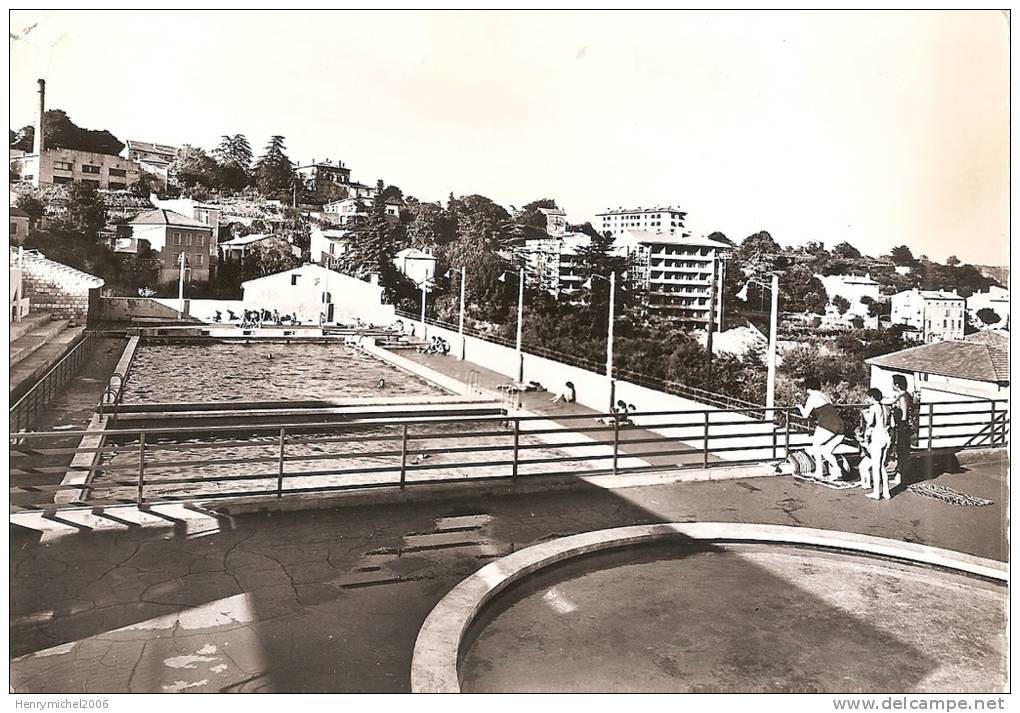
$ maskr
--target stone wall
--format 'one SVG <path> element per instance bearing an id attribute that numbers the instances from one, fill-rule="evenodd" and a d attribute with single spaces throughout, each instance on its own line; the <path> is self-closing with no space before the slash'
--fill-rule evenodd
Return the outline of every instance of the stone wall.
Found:
<path id="1" fill-rule="evenodd" d="M 30 299 L 30 312 L 50 312 L 60 318 L 74 318 L 81 322 L 87 320 L 89 305 L 89 294 L 91 290 L 100 288 L 104 283 L 102 279 L 48 259 L 43 255 L 35 251 L 24 251 L 20 257 L 22 268 L 22 281 L 24 296 Z M 12 262 L 19 259 L 16 253 L 12 252 L 11 257 Z"/>

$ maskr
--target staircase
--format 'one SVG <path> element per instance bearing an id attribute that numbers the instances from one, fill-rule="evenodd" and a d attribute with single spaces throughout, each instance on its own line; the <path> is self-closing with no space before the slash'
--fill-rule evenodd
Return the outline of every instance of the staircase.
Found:
<path id="1" fill-rule="evenodd" d="M 67 353 L 80 338 L 85 329 L 85 326 L 72 326 L 69 319 L 55 318 L 50 312 L 34 312 L 25 317 L 21 322 L 10 322 L 9 365 L 9 393 L 12 401 L 29 389 L 47 370 Z"/>

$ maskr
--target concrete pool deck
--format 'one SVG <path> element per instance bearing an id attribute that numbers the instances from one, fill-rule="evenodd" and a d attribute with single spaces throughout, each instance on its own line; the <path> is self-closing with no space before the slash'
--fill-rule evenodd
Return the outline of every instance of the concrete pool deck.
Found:
<path id="1" fill-rule="evenodd" d="M 995 501 L 988 507 L 960 507 L 903 491 L 881 504 L 866 499 L 860 490 L 834 491 L 785 478 L 668 484 L 609 489 L 591 486 L 570 491 L 501 496 L 466 496 L 456 500 L 365 506 L 313 511 L 180 519 L 163 529 L 133 528 L 70 534 L 39 545 L 36 533 L 11 528 L 11 687 L 16 692 L 221 691 L 408 691 L 411 656 L 418 630 L 433 607 L 455 585 L 489 561 L 532 544 L 575 533 L 636 524 L 702 521 L 769 523 L 840 530 L 941 547 L 1000 561 L 1007 560 L 1005 516 L 1008 499 L 1005 455 L 966 462 L 964 472 L 940 475 L 934 482 Z"/>

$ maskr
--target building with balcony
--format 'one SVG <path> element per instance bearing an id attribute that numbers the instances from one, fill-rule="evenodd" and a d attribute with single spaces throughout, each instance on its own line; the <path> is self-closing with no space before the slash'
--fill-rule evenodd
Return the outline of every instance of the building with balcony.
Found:
<path id="1" fill-rule="evenodd" d="M 622 209 L 610 210 L 596 215 L 596 227 L 602 235 L 608 232 L 615 236 L 630 230 L 637 230 L 657 234 L 664 234 L 678 236 L 685 236 L 683 222 L 687 213 L 673 207 L 652 207 L 646 208 Z"/>
<path id="2" fill-rule="evenodd" d="M 921 290 L 916 288 L 898 293 L 891 297 L 891 323 L 905 325 L 905 335 L 913 334 L 919 341 L 930 342 L 946 340 L 962 339 L 964 335 L 964 328 L 966 301 L 955 290 L 948 292 L 937 290 Z"/>
<path id="3" fill-rule="evenodd" d="M 11 167 L 18 172 L 21 181 L 27 182 L 37 187 L 78 182 L 93 185 L 96 189 L 113 190 L 124 190 L 138 181 L 142 173 L 142 168 L 138 163 L 118 156 L 63 148 L 56 148 L 12 158 Z"/>

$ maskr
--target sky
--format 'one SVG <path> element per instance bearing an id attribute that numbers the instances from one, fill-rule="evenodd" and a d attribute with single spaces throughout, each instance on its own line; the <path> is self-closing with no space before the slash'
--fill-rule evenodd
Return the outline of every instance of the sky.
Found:
<path id="1" fill-rule="evenodd" d="M 696 235 L 718 230 L 737 240 L 766 229 L 783 245 L 848 242 L 876 256 L 901 243 L 938 261 L 952 255 L 977 264 L 1008 264 L 1009 184 L 1009 23 L 1002 12 L 290 12 L 12 11 L 10 127 L 33 123 L 37 77 L 47 79 L 47 108 L 63 108 L 80 127 L 110 130 L 119 138 L 214 147 L 222 134 L 245 133 L 258 154 L 271 134 L 283 134 L 292 160 L 343 160 L 355 179 L 372 185 L 378 177 L 425 201 L 478 192 L 508 207 L 554 197 L 572 222 L 584 222 L 607 208 L 672 205 L 688 212 L 688 226 Z"/>

